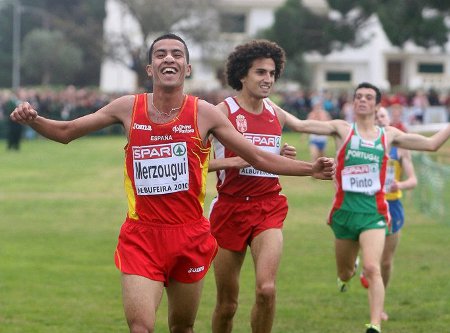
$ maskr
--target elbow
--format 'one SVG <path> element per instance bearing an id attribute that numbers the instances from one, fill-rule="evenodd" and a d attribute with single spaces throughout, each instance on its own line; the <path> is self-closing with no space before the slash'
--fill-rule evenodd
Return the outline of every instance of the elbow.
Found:
<path id="1" fill-rule="evenodd" d="M 70 143 L 72 141 L 74 141 L 70 138 L 68 137 L 65 137 L 61 138 L 57 141 L 60 143 L 66 145 Z"/>
<path id="2" fill-rule="evenodd" d="M 72 140 L 69 136 L 60 134 L 57 134 L 53 135 L 45 135 L 45 137 L 58 143 L 60 143 L 66 145 L 72 141 Z"/>
<path id="3" fill-rule="evenodd" d="M 424 149 L 424 151 L 432 152 L 436 152 L 439 148 L 439 146 L 435 145 L 434 146 L 433 144 L 429 146 Z"/>
<path id="4" fill-rule="evenodd" d="M 416 187 L 418 183 L 416 176 L 415 178 L 414 176 L 411 180 L 411 181 L 410 185 L 411 189 Z"/>
<path id="5" fill-rule="evenodd" d="M 76 139 L 75 132 L 73 129 L 73 126 L 70 125 L 70 123 L 68 123 L 60 129 L 61 130 L 57 132 L 55 140 L 60 143 L 67 145 L 68 144 L 75 139 Z"/>

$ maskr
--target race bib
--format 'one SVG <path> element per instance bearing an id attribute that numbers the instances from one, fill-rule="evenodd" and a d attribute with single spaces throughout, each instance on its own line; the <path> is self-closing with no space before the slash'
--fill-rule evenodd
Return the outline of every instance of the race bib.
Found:
<path id="1" fill-rule="evenodd" d="M 159 195 L 189 190 L 189 175 L 188 164 L 187 147 L 185 142 L 178 143 L 170 143 L 158 145 L 140 146 L 136 146 L 132 147 L 133 157 L 133 165 L 135 189 L 138 195 Z"/>
<path id="2" fill-rule="evenodd" d="M 382 188 L 381 187 L 379 176 L 379 168 L 378 164 L 374 163 L 372 164 L 368 164 L 348 166 L 343 169 L 342 174 L 342 187 L 344 191 L 362 193 L 369 195 L 373 195 Z"/>
<path id="3" fill-rule="evenodd" d="M 245 133 L 244 136 L 255 145 L 260 149 L 272 153 L 276 154 L 280 154 L 280 144 L 281 140 L 280 136 L 261 134 L 255 134 Z M 238 170 L 240 175 L 260 177 L 278 178 L 278 175 L 259 170 L 251 166 Z"/>

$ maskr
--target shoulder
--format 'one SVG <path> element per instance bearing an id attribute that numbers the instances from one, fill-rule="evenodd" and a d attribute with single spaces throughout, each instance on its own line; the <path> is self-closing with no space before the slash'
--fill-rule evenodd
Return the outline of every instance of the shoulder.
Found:
<path id="1" fill-rule="evenodd" d="M 198 115 L 200 119 L 212 119 L 216 117 L 218 113 L 223 113 L 223 109 L 225 108 L 226 110 L 226 106 L 222 106 L 223 102 L 216 106 L 202 99 L 198 99 L 198 103 L 197 105 L 198 111 Z"/>
<path id="2" fill-rule="evenodd" d="M 201 112 L 207 112 L 213 110 L 217 110 L 217 106 L 214 105 L 210 103 L 205 100 L 199 98 L 197 104 L 198 110 Z"/>
<path id="3" fill-rule="evenodd" d="M 120 97 L 119 97 L 114 100 L 109 104 L 113 105 L 124 106 L 128 106 L 132 107 L 134 104 L 136 96 L 134 95 L 125 95 Z"/>
<path id="4" fill-rule="evenodd" d="M 220 111 L 220 112 L 226 116 L 228 116 L 228 107 L 226 103 L 224 102 L 226 101 L 223 101 L 221 102 L 215 106 L 216 110 Z"/>
<path id="5" fill-rule="evenodd" d="M 329 123 L 333 125 L 336 129 L 345 130 L 350 130 L 352 127 L 352 123 L 350 123 L 344 120 L 340 119 L 332 119 L 334 120 L 329 120 Z"/>
<path id="6" fill-rule="evenodd" d="M 264 101 L 266 108 L 271 108 L 277 117 L 281 125 L 283 126 L 286 120 L 286 115 L 284 110 L 270 99 L 271 98 L 265 98 Z"/>
<path id="7" fill-rule="evenodd" d="M 115 116 L 121 118 L 122 115 L 130 115 L 134 105 L 135 97 L 134 95 L 124 95 L 113 100 L 108 104 L 99 110 L 98 114 L 107 114 Z"/>
<path id="8" fill-rule="evenodd" d="M 403 134 L 401 133 L 405 133 L 404 132 L 395 127 L 391 126 L 385 126 L 384 129 L 386 135 L 390 141 L 394 140 L 397 136 Z"/>

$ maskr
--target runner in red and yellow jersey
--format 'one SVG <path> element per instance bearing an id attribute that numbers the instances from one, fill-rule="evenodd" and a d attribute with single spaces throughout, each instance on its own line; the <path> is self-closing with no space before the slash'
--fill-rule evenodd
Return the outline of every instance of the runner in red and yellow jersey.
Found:
<path id="1" fill-rule="evenodd" d="M 125 150 L 126 158 L 125 183 L 129 206 L 127 217 L 122 228 L 116 254 L 116 265 L 123 273 L 140 275 L 156 281 L 161 281 L 168 285 L 170 278 L 186 283 L 198 282 L 205 275 L 217 249 L 216 241 L 209 232 L 209 223 L 203 216 L 203 202 L 205 195 L 207 169 L 209 154 L 209 144 L 203 145 L 197 126 L 197 98 L 189 95 L 185 97 L 177 117 L 167 123 L 160 124 L 152 121 L 148 116 L 147 94 L 136 95 L 129 135 L 129 141 Z M 167 245 L 163 248 L 159 245 L 162 239 Z"/>
<path id="2" fill-rule="evenodd" d="M 255 167 L 270 173 L 293 175 L 313 175 L 318 178 L 329 179 L 334 175 L 334 161 L 325 158 L 315 164 L 293 160 L 263 151 L 258 149 L 235 130 L 228 120 L 214 105 L 184 94 L 184 79 L 191 74 L 188 49 L 183 39 L 173 34 L 165 34 L 154 40 L 149 50 L 149 63 L 146 68 L 148 76 L 152 78 L 154 90 L 151 94 L 121 96 L 96 112 L 70 121 L 55 121 L 39 116 L 28 102 L 21 103 L 10 116 L 13 121 L 29 125 L 40 134 L 54 141 L 66 143 L 90 133 L 114 124 L 122 124 L 128 141 L 125 151 L 125 187 L 128 198 L 128 213 L 120 234 L 115 258 L 122 275 L 122 290 L 125 315 L 131 332 L 154 332 L 156 314 L 166 285 L 169 313 L 168 324 L 171 332 L 192 332 L 200 300 L 204 277 L 216 250 L 215 242 L 210 233 L 209 225 L 201 215 L 205 188 L 204 178 L 208 165 L 209 144 L 208 139 L 211 134 Z"/>

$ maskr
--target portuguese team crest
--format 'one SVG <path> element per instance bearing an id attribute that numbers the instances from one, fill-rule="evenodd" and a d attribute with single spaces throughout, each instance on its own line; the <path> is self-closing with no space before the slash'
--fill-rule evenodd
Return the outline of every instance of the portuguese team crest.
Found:
<path id="1" fill-rule="evenodd" d="M 245 118 L 246 117 L 242 115 L 238 115 L 236 118 L 236 128 L 241 132 L 246 132 L 247 130 L 247 122 Z"/>

